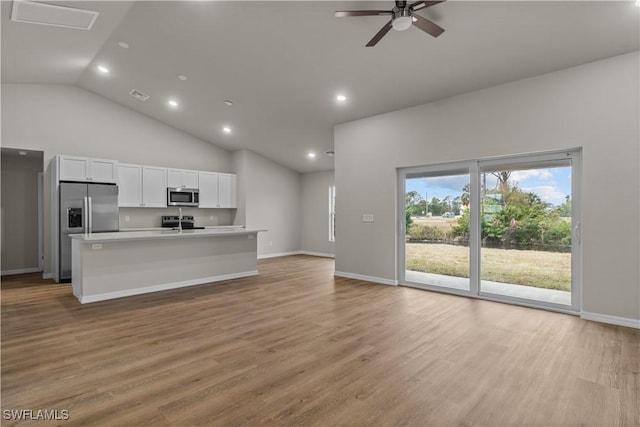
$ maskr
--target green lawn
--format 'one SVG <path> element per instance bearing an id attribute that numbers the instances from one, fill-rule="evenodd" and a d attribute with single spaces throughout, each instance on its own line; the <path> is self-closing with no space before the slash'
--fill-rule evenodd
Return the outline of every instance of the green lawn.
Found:
<path id="1" fill-rule="evenodd" d="M 482 248 L 481 255 L 481 279 L 485 280 L 551 289 L 570 291 L 571 281 L 571 254 L 540 251 L 486 248 Z M 469 277 L 469 248 L 455 245 L 406 243 L 406 270 L 462 277 Z"/>

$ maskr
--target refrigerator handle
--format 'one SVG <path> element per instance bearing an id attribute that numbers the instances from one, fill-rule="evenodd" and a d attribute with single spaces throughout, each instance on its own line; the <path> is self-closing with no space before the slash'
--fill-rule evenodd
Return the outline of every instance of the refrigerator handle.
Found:
<path id="1" fill-rule="evenodd" d="M 88 205 L 88 197 L 85 196 L 83 199 L 83 230 L 86 235 L 88 232 Z"/>
<path id="2" fill-rule="evenodd" d="M 87 197 L 88 201 L 88 211 L 87 215 L 88 219 L 88 229 L 90 235 L 92 232 L 92 197 Z"/>

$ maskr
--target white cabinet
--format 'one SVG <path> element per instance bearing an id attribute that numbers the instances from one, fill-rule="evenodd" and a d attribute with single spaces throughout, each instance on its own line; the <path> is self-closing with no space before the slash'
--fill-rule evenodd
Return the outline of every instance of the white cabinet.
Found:
<path id="1" fill-rule="evenodd" d="M 235 174 L 219 173 L 218 191 L 219 207 L 224 208 L 237 208 L 237 177 Z"/>
<path id="2" fill-rule="evenodd" d="M 113 160 L 93 159 L 89 159 L 89 176 L 91 181 L 96 182 L 102 182 L 117 183 L 118 162 Z"/>
<path id="3" fill-rule="evenodd" d="M 214 208 L 218 207 L 218 173 L 199 171 L 199 207 L 204 208 Z"/>
<path id="4" fill-rule="evenodd" d="M 117 183 L 118 179 L 118 162 L 115 160 L 89 158 L 73 156 L 58 155 L 59 181 L 81 181 L 107 183 Z"/>
<path id="5" fill-rule="evenodd" d="M 198 171 L 191 170 L 175 169 L 167 169 L 167 186 L 172 187 L 195 188 L 195 189 L 199 188 L 198 177 Z"/>
<path id="6" fill-rule="evenodd" d="M 142 197 L 144 207 L 167 207 L 167 172 L 166 168 L 147 166 L 143 166 L 142 171 Z"/>
<path id="7" fill-rule="evenodd" d="M 119 180 L 118 185 L 119 189 L 118 194 L 118 207 L 139 207 L 142 202 L 142 167 L 139 165 L 119 164 L 118 177 Z"/>
<path id="8" fill-rule="evenodd" d="M 200 199 L 199 208 L 237 208 L 237 178 L 235 174 L 209 172 L 199 171 L 199 195 Z"/>
<path id="9" fill-rule="evenodd" d="M 166 169 L 159 167 L 124 164 L 119 164 L 119 197 L 118 199 L 119 207 L 166 207 L 166 200 L 167 178 Z"/>

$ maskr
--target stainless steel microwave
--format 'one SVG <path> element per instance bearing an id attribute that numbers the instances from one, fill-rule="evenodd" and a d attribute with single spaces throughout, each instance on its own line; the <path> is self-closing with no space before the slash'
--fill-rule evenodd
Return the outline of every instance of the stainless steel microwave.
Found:
<path id="1" fill-rule="evenodd" d="M 167 206 L 199 207 L 199 190 L 192 188 L 182 188 L 168 187 L 167 190 Z"/>

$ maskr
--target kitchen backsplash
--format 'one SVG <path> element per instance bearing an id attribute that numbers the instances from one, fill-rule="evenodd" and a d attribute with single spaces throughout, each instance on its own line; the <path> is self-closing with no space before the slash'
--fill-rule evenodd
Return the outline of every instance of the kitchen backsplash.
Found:
<path id="1" fill-rule="evenodd" d="M 171 207 L 167 208 L 119 208 L 119 225 L 120 229 L 131 228 L 144 228 L 161 227 L 161 216 L 166 215 L 178 215 L 179 211 L 177 207 Z M 182 215 L 190 215 L 194 217 L 195 224 L 198 226 L 209 226 L 232 225 L 236 210 L 218 209 L 192 208 L 182 207 Z"/>

